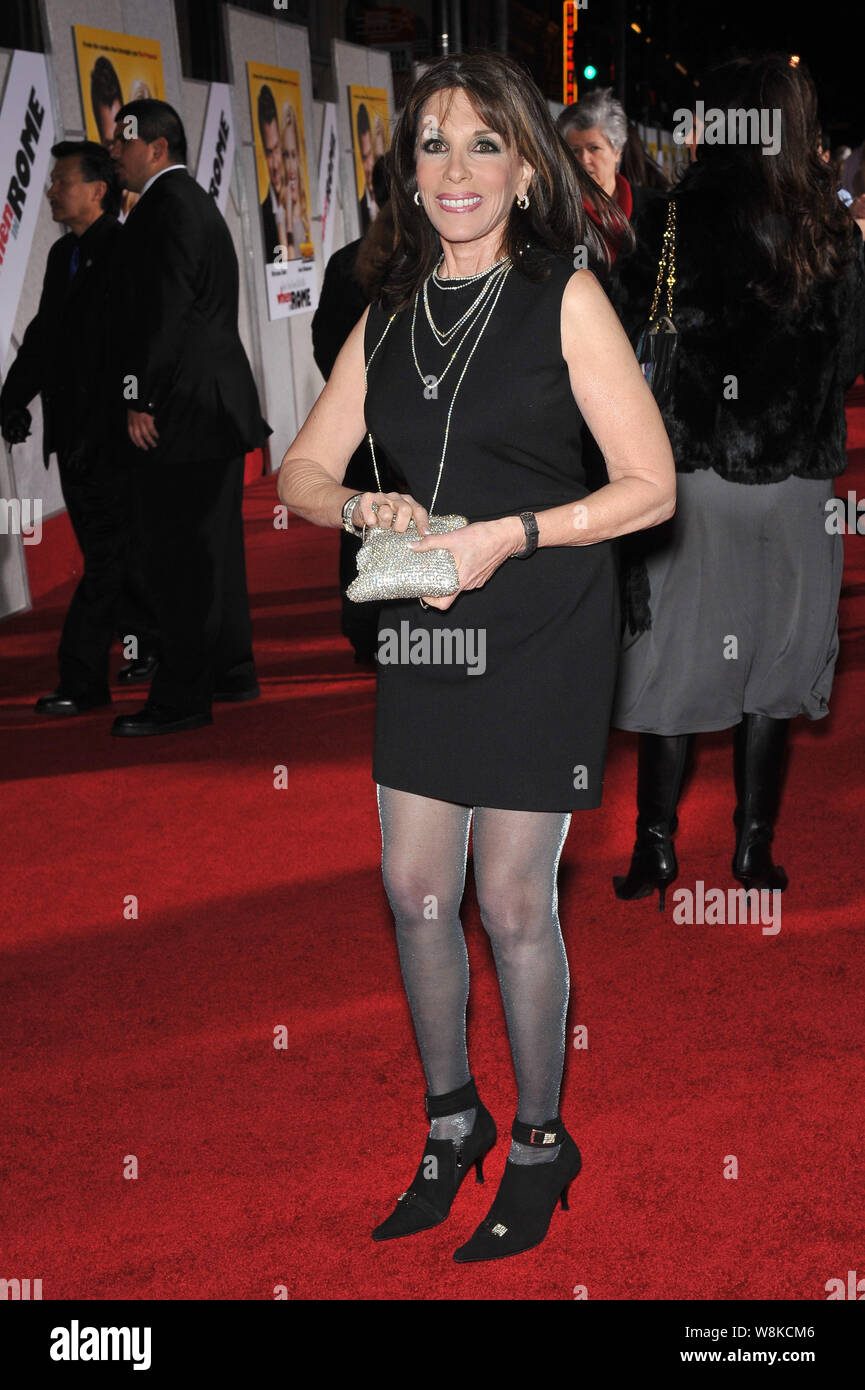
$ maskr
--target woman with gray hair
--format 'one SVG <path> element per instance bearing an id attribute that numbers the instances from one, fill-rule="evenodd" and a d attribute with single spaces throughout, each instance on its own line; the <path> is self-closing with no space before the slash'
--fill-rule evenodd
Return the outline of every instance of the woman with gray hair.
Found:
<path id="1" fill-rule="evenodd" d="M 636 193 L 630 182 L 620 171 L 623 155 L 628 139 L 628 121 L 624 108 L 609 88 L 595 91 L 564 109 L 557 118 L 557 128 L 582 167 L 631 222 L 641 210 L 643 189 Z M 593 203 L 584 195 L 584 204 L 587 213 L 597 225 L 601 223 Z M 611 259 L 621 250 L 621 237 L 610 246 Z"/>

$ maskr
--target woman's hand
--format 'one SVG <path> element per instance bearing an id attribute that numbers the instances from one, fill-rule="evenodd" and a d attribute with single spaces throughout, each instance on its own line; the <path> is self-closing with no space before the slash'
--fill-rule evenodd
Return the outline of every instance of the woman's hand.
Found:
<path id="1" fill-rule="evenodd" d="M 419 552 L 439 547 L 449 550 L 455 557 L 460 588 L 453 594 L 442 598 L 425 597 L 423 603 L 444 611 L 450 607 L 461 592 L 482 587 L 505 560 L 525 545 L 525 531 L 519 517 L 513 516 L 492 521 L 472 523 L 455 531 L 427 537 L 420 541 L 411 543 L 411 548 Z"/>
<path id="2" fill-rule="evenodd" d="M 429 534 L 428 512 L 410 494 L 363 492 L 350 515 L 352 522 L 357 529 L 362 526 L 390 528 L 403 534 L 412 520 L 421 536 Z"/>

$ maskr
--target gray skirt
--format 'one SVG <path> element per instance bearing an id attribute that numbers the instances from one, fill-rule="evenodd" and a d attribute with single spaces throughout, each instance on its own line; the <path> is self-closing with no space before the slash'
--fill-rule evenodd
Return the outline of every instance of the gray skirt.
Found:
<path id="1" fill-rule="evenodd" d="M 825 503 L 834 493 L 835 480 L 810 480 L 794 477 L 767 485 L 731 484 L 711 469 L 677 475 L 677 511 L 671 520 L 647 535 L 652 548 L 647 558 L 652 628 L 636 636 L 624 635 L 612 724 L 619 729 L 668 735 L 719 730 L 738 724 L 746 712 L 784 719 L 803 714 L 813 721 L 826 716 L 838 649 L 838 607 L 844 559 L 842 536 L 827 533 Z"/>

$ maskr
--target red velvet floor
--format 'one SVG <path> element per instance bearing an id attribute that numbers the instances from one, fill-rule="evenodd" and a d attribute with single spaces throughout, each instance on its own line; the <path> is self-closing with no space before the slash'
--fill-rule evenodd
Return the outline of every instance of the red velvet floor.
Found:
<path id="1" fill-rule="evenodd" d="M 450 1256 L 485 1213 L 504 1165 L 515 1090 L 491 956 L 472 901 L 465 915 L 472 975 L 469 1056 L 501 1134 L 482 1187 L 466 1183 L 446 1224 L 411 1240 L 375 1245 L 368 1235 L 412 1177 L 424 1140 L 423 1085 L 378 871 L 380 847 L 370 762 L 375 680 L 358 673 L 337 629 L 336 536 L 292 521 L 287 532 L 272 529 L 273 480 L 262 480 L 247 492 L 249 566 L 263 700 L 219 709 L 212 729 L 146 741 L 112 740 L 105 711 L 66 724 L 36 721 L 32 701 L 54 685 L 54 651 L 68 589 L 53 592 L 34 612 L 1 625 L 4 837 L 2 1223 L 2 1277 L 42 1278 L 44 1298 L 267 1299 L 377 1299 L 572 1299 L 579 1285 L 590 1299 L 825 1299 L 826 1280 L 865 1270 L 863 1243 L 863 979 L 861 841 L 865 763 L 865 537 L 849 536 L 842 613 L 843 645 L 829 720 L 798 724 L 776 850 L 791 877 L 777 936 L 756 925 L 678 926 L 652 902 L 618 903 L 610 886 L 632 848 L 635 738 L 613 734 L 603 810 L 575 818 L 564 855 L 559 901 L 573 979 L 569 1026 L 588 1028 L 588 1049 L 568 1049 L 562 1111 L 584 1153 L 584 1168 L 542 1248 L 499 1264 L 456 1266 Z M 682 799 L 679 884 L 731 887 L 731 734 L 702 737 L 697 770 Z M 851 469 L 835 490 L 865 489 L 865 407 L 851 409 Z M 288 767 L 288 789 L 274 787 L 278 766 Z M 141 696 L 121 696 L 117 710 L 137 708 Z"/>

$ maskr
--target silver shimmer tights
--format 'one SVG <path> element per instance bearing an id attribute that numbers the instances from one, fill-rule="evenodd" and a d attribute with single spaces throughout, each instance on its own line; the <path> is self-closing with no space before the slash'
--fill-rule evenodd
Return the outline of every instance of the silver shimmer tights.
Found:
<path id="1" fill-rule="evenodd" d="M 466 1048 L 466 1010 L 469 982 L 468 958 L 459 913 L 464 889 L 469 832 L 472 827 L 474 875 L 482 921 L 490 940 L 503 1002 L 518 1091 L 517 1119 L 538 1127 L 557 1116 L 565 1051 L 569 972 L 557 911 L 556 872 L 571 818 L 570 813 L 529 812 L 467 807 L 378 786 L 384 886 L 394 915 L 400 965 L 429 1094 L 442 1094 L 462 1086 L 471 1077 Z M 456 1138 L 472 1129 L 475 1110 L 433 1121 L 431 1132 L 436 1138 Z M 516 1162 L 552 1160 L 559 1147 L 533 1148 L 512 1141 L 510 1158 Z"/>

